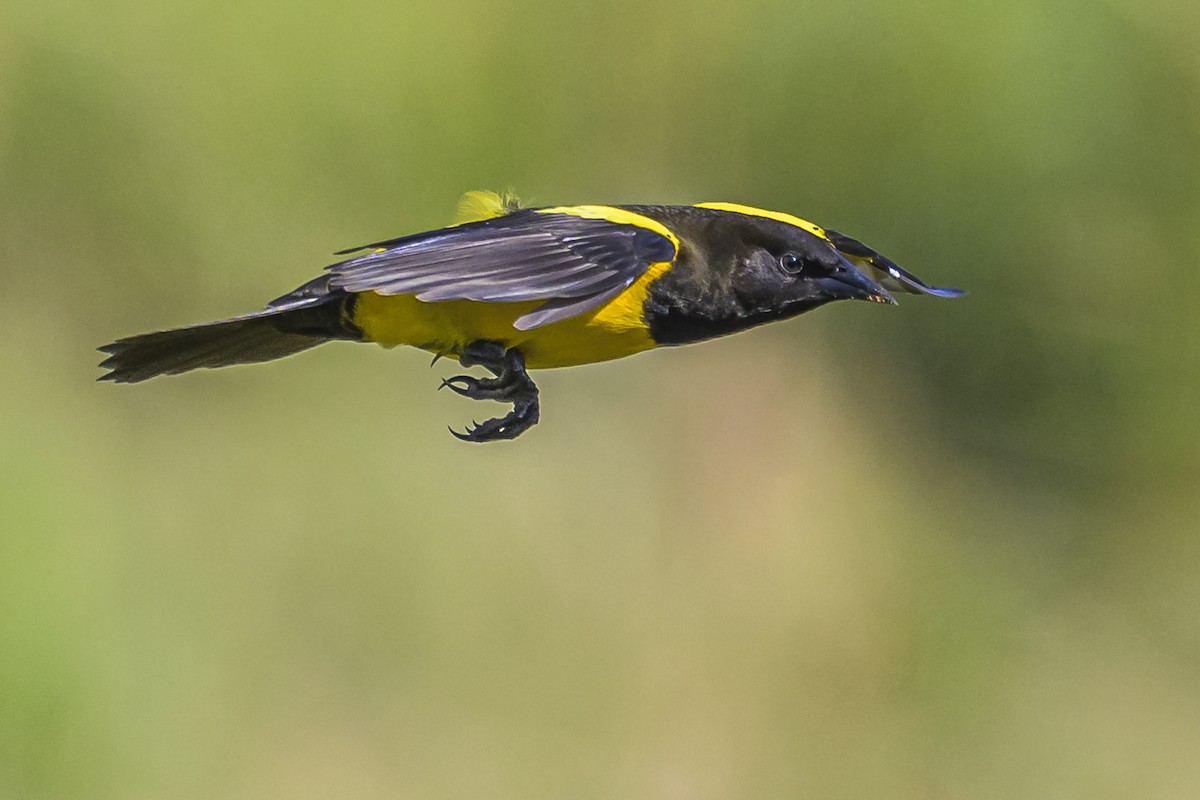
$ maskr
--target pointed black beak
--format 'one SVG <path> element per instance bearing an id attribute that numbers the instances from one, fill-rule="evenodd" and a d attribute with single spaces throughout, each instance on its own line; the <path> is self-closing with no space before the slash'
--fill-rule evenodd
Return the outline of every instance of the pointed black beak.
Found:
<path id="1" fill-rule="evenodd" d="M 885 288 L 844 258 L 839 258 L 840 263 L 833 273 L 819 281 L 823 294 L 832 299 L 854 299 L 896 305 L 896 301 Z"/>

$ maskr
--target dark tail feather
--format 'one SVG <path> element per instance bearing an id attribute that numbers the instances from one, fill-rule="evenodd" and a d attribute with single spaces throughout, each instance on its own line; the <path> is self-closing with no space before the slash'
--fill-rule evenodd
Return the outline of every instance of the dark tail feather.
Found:
<path id="1" fill-rule="evenodd" d="M 196 369 L 267 361 L 284 357 L 335 339 L 360 339 L 362 334 L 350 323 L 353 297 L 349 295 L 336 295 L 314 301 L 310 299 L 297 306 L 272 308 L 233 319 L 138 335 L 121 339 L 98 349 L 110 355 L 99 365 L 111 371 L 99 379 L 123 383 L 139 382 L 159 375 L 180 373 Z"/>

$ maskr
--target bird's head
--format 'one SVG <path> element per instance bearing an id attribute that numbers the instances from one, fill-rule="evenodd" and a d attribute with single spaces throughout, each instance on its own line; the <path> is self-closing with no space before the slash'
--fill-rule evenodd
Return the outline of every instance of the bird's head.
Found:
<path id="1" fill-rule="evenodd" d="M 736 234 L 730 237 L 731 248 L 725 257 L 732 260 L 729 289 L 744 313 L 755 318 L 792 316 L 832 301 L 848 299 L 895 304 L 893 297 L 867 270 L 856 265 L 821 235 L 787 223 L 769 219 L 746 217 L 735 225 Z"/>
<path id="2" fill-rule="evenodd" d="M 776 320 L 791 317 L 833 301 L 852 299 L 895 305 L 891 292 L 921 293 L 950 297 L 964 294 L 957 290 L 931 287 L 861 243 L 788 214 L 727 203 L 703 203 L 677 222 L 684 234 L 675 267 L 651 286 L 648 318 L 656 342 L 680 343 L 710 338 Z"/>

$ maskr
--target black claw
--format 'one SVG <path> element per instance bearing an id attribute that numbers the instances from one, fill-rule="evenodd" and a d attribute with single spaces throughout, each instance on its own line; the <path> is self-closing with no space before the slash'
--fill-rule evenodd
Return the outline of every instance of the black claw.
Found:
<path id="1" fill-rule="evenodd" d="M 439 391 L 444 388 L 449 388 L 457 394 L 474 399 L 488 399 L 484 396 L 480 396 L 478 392 L 481 382 L 468 376 L 455 376 L 443 379 L 438 388 Z"/>
<path id="2" fill-rule="evenodd" d="M 463 375 L 443 379 L 439 389 L 448 387 L 458 394 L 474 399 L 490 399 L 514 404 L 512 411 L 503 417 L 486 420 L 482 423 L 474 420 L 471 427 L 462 432 L 449 428 L 451 434 L 462 441 L 481 442 L 515 438 L 535 424 L 539 418 L 538 389 L 526 371 L 522 354 L 516 348 L 507 350 L 499 342 L 482 341 L 472 343 L 463 349 L 458 362 L 464 367 L 481 366 L 494 373 L 494 378 L 475 378 Z"/>

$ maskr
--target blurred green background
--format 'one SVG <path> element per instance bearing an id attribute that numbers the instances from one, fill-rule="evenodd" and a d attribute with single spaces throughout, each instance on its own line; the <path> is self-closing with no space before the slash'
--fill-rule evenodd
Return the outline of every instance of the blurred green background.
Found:
<path id="1" fill-rule="evenodd" d="M 1200 270 L 1200 6 L 1186 0 L 1016 0 L 1006 3 L 905 2 L 291 3 L 7 0 L 0 13 L 0 641 L 0 798 L 1184 798 L 1200 793 Z M 241 314 L 316 274 L 338 248 L 447 223 L 464 189 L 514 187 L 530 203 L 729 201 L 787 210 L 861 238 L 928 280 L 972 291 L 962 302 L 907 297 L 898 309 L 851 303 L 713 343 L 540 375 L 544 422 L 516 443 L 466 446 L 446 434 L 481 410 L 434 387 L 456 368 L 418 352 L 336 344 L 280 362 L 124 386 L 96 383 L 96 346 L 133 332 Z"/>

